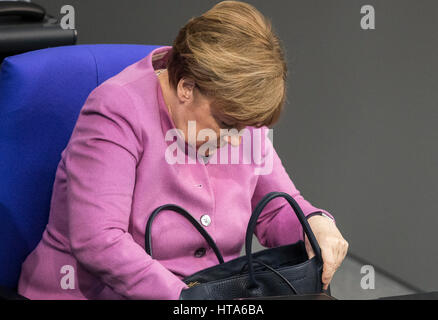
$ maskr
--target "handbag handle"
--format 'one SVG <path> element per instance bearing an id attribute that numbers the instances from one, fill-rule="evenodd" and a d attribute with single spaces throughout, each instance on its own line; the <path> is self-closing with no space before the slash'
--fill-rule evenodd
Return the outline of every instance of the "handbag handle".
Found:
<path id="1" fill-rule="evenodd" d="M 270 192 L 262 198 L 254 210 L 252 214 L 247 228 L 245 246 L 246 255 L 249 271 L 249 280 L 250 284 L 249 286 L 254 288 L 258 287 L 255 277 L 254 270 L 252 252 L 252 241 L 257 221 L 264 207 L 272 200 L 279 197 L 285 198 L 293 209 L 302 226 L 304 231 L 308 238 L 316 257 L 321 264 L 321 266 L 323 262 L 320 247 L 301 209 L 296 201 L 289 194 L 282 192 Z"/>
<path id="2" fill-rule="evenodd" d="M 293 286 L 291 282 L 280 273 L 276 270 L 262 261 L 254 258 L 253 261 L 263 266 L 272 272 L 285 283 L 291 290 L 295 295 L 299 294 L 295 287 Z M 248 264 L 246 262 L 240 273 L 242 273 L 244 269 Z"/>
<path id="3" fill-rule="evenodd" d="M 201 234 L 213 250 L 220 264 L 224 263 L 224 260 L 215 242 L 208 233 L 198 222 L 193 216 L 180 206 L 173 204 L 165 204 L 155 209 L 150 216 L 147 223 L 145 233 L 145 249 L 148 254 L 152 257 L 151 232 L 151 227 L 154 219 L 161 211 L 166 210 L 170 210 L 178 213 L 187 219 Z"/>

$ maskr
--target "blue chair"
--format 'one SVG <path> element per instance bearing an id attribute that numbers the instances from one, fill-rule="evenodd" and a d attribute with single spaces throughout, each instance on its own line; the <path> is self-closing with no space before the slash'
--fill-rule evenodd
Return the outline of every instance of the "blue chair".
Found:
<path id="1" fill-rule="evenodd" d="M 103 82 L 144 57 L 159 46 L 106 44 L 100 45 L 82 45 L 58 47 L 34 51 L 6 58 L 0 67 L 0 287 L 16 290 L 22 263 L 27 256 L 38 244 L 48 220 L 53 183 L 62 150 L 66 147 L 81 109 L 90 92 Z"/>

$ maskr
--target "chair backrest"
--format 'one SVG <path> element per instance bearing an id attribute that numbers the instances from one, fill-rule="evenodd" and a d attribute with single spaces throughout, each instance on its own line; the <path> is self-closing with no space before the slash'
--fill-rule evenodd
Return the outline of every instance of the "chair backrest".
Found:
<path id="1" fill-rule="evenodd" d="M 0 67 L 0 285 L 13 288 L 17 286 L 22 263 L 26 257 L 38 244 L 48 220 L 53 183 L 62 150 L 66 147 L 81 109 L 90 92 L 107 79 L 115 75 L 131 64 L 143 58 L 158 46 L 111 44 L 96 44 L 58 47 L 34 51 L 6 58 Z"/>

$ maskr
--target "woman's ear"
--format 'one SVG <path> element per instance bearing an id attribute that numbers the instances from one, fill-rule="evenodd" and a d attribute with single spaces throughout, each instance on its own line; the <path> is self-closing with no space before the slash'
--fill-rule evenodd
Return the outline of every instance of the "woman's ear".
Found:
<path id="1" fill-rule="evenodd" d="M 184 102 L 189 102 L 193 100 L 194 94 L 195 83 L 192 79 L 188 78 L 181 78 L 178 84 L 177 91 L 178 98 Z"/>

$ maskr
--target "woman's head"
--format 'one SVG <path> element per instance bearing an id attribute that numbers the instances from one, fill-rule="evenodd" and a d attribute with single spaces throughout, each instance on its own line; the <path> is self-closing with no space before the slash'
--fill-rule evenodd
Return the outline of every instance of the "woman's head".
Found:
<path id="1" fill-rule="evenodd" d="M 284 56 L 284 50 L 278 37 L 274 34 L 270 21 L 251 5 L 237 1 L 224 1 L 219 3 L 199 17 L 191 18 L 188 22 L 179 32 L 173 44 L 173 48 L 169 58 L 167 67 L 170 86 L 176 91 L 181 80 L 192 80 L 195 99 L 196 93 L 206 101 L 210 102 L 211 114 L 221 127 L 270 126 L 277 121 L 284 104 L 286 93 L 286 79 L 287 69 Z"/>

